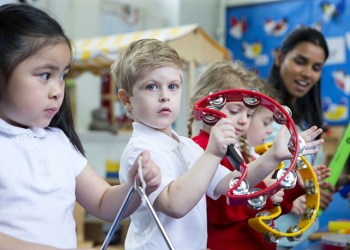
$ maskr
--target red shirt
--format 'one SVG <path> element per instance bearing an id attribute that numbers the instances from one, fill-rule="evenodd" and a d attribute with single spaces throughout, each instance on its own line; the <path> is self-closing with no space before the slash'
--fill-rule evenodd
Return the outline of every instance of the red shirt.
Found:
<path id="1" fill-rule="evenodd" d="M 246 205 L 237 205 L 231 206 L 227 204 L 225 196 L 221 196 L 218 200 L 213 200 L 207 196 L 207 206 L 208 248 L 212 250 L 235 250 L 239 249 L 248 250 L 258 250 L 256 249 L 272 250 L 276 250 L 276 244 L 266 241 L 263 235 L 249 226 L 248 219 L 255 217 L 256 213 L 260 212 L 259 210 L 255 210 Z M 209 140 L 209 134 L 201 129 L 199 134 L 192 139 L 205 150 Z M 283 204 L 282 209 L 283 212 L 289 212 L 292 206 L 291 198 L 295 196 L 298 197 L 303 194 L 303 190 L 300 186 L 302 190 L 300 195 L 295 194 L 295 193 L 286 199 L 286 191 L 283 199 L 291 202 L 281 202 L 289 204 Z M 221 164 L 233 171 L 234 167 L 228 161 L 227 156 L 222 160 Z M 273 204 L 269 198 L 264 209 L 272 208 Z M 262 182 L 255 186 L 263 189 L 267 186 Z"/>

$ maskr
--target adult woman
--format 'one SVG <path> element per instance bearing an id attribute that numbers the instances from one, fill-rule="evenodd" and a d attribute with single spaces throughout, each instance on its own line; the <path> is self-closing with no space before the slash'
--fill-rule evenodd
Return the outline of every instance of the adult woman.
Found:
<path id="1" fill-rule="evenodd" d="M 313 28 L 307 27 L 299 27 L 290 33 L 284 40 L 280 49 L 276 52 L 274 62 L 268 80 L 280 93 L 282 104 L 287 106 L 291 109 L 294 122 L 297 126 L 298 130 L 302 130 L 311 125 L 316 125 L 323 128 L 323 119 L 320 90 L 321 86 L 321 76 L 322 68 L 329 55 L 328 47 L 325 39 L 321 32 Z M 276 221 L 276 225 L 281 230 L 287 225 L 293 222 L 286 222 L 286 220 L 298 220 L 298 217 L 302 215 L 305 207 L 305 199 L 302 197 L 295 201 L 292 210 L 292 214 L 287 215 Z M 321 199 L 320 208 L 324 210 L 328 207 L 332 200 L 332 194 L 335 188 L 329 183 L 320 183 Z M 318 165 L 323 164 L 324 157 L 321 149 L 320 152 L 308 159 L 312 165 Z M 281 240 L 280 245 L 289 246 L 296 244 Z M 314 229 L 310 228 L 309 233 L 317 227 L 317 222 Z"/>

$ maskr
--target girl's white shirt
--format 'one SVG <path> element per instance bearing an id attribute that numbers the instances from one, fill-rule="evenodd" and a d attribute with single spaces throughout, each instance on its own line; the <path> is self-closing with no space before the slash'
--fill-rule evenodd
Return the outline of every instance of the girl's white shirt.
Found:
<path id="1" fill-rule="evenodd" d="M 188 171 L 199 157 L 203 154 L 203 149 L 199 146 L 191 139 L 178 135 L 175 131 L 171 131 L 178 141 L 156 130 L 141 124 L 134 122 L 132 135 L 122 155 L 121 160 L 120 179 L 123 184 L 127 179 L 127 171 L 135 160 L 139 153 L 146 149 L 150 151 L 151 159 L 160 167 L 162 180 L 159 188 L 148 196 L 152 204 L 164 187 Z M 206 249 L 207 237 L 206 200 L 204 195 L 199 202 L 190 212 L 180 219 L 176 219 L 159 212 L 156 213 L 175 248 L 175 249 L 192 250 Z M 138 249 L 147 249 L 151 250 L 158 249 L 169 249 L 155 221 L 146 206 L 141 206 L 131 216 L 131 223 L 127 235 L 125 245 L 125 250 Z M 215 199 L 219 198 L 214 195 L 214 191 L 219 182 L 230 172 L 226 167 L 219 166 L 207 190 L 207 195 Z M 191 189 L 187 192 L 193 192 Z"/>
<path id="2" fill-rule="evenodd" d="M 76 177 L 87 164 L 87 159 L 76 150 L 62 131 L 56 128 L 45 129 L 39 128 L 30 128 L 26 129 L 13 126 L 0 119 L 0 232 L 19 239 L 35 243 L 39 243 L 61 248 L 75 248 L 77 243 L 73 210 L 75 203 L 75 193 Z"/>

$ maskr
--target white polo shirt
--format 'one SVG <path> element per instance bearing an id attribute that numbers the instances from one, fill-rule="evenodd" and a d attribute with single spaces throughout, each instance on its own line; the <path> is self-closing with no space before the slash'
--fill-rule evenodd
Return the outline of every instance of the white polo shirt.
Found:
<path id="1" fill-rule="evenodd" d="M 120 178 L 122 182 L 126 182 L 128 169 L 132 165 L 139 153 L 146 149 L 151 153 L 151 159 L 161 168 L 161 183 L 159 188 L 154 192 L 150 194 L 149 198 L 152 204 L 163 189 L 171 182 L 186 173 L 203 153 L 203 149 L 190 139 L 177 135 L 175 131 L 171 131 L 179 139 L 180 143 L 165 134 L 139 123 L 134 122 L 132 135 L 122 155 L 121 160 Z M 159 212 L 156 213 L 175 248 L 183 250 L 206 249 L 207 237 L 206 199 L 204 195 L 199 202 L 190 212 L 180 219 L 176 219 Z M 125 250 L 156 249 L 169 249 L 154 219 L 146 206 L 140 206 L 131 216 L 131 223 L 127 235 L 125 245 Z M 207 195 L 215 199 L 214 192 L 216 185 L 231 171 L 220 165 L 215 175 L 207 190 Z M 189 189 L 188 192 L 193 192 Z"/>
<path id="2" fill-rule="evenodd" d="M 73 211 L 75 200 L 75 179 L 85 166 L 88 161 L 72 145 L 61 129 L 46 129 L 38 128 L 26 129 L 13 126 L 0 119 L 0 232 L 25 241 L 39 243 L 61 248 L 75 248 L 77 244 Z"/>

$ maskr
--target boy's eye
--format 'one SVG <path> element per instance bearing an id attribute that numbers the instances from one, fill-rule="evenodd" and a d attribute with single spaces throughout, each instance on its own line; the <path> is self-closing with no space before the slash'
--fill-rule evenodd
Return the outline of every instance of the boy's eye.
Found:
<path id="1" fill-rule="evenodd" d="M 146 86 L 146 89 L 152 91 L 156 90 L 158 88 L 156 84 L 150 84 Z"/>
<path id="2" fill-rule="evenodd" d="M 49 73 L 44 73 L 40 75 L 40 78 L 47 81 L 48 80 L 50 79 L 51 74 Z"/>

